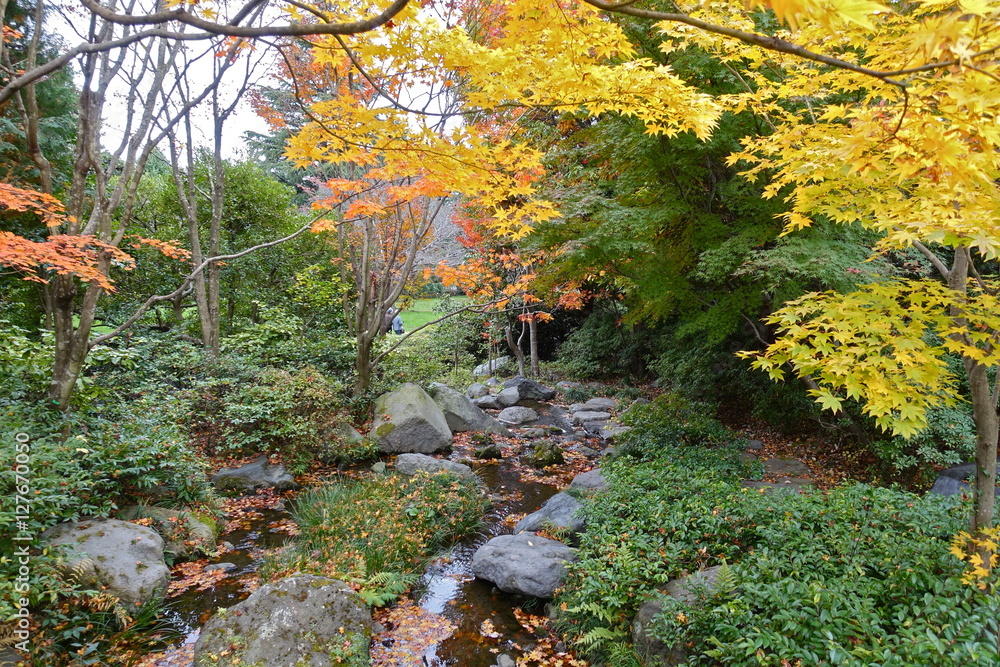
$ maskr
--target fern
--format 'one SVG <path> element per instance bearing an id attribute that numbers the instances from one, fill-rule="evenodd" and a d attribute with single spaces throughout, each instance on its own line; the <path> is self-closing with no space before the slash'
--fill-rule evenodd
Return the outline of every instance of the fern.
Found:
<path id="1" fill-rule="evenodd" d="M 715 593 L 723 597 L 729 597 L 739 585 L 739 579 L 735 572 L 724 559 L 717 575 L 715 583 Z"/>
<path id="2" fill-rule="evenodd" d="M 626 636 L 623 631 L 601 626 L 588 631 L 576 639 L 576 643 L 589 649 L 594 649 L 605 645 L 610 642 L 615 642 L 624 639 Z"/>
<path id="3" fill-rule="evenodd" d="M 394 601 L 413 586 L 419 579 L 418 575 L 387 571 L 377 572 L 365 579 L 356 579 L 355 581 L 359 586 L 358 594 L 367 606 L 382 607 Z"/>

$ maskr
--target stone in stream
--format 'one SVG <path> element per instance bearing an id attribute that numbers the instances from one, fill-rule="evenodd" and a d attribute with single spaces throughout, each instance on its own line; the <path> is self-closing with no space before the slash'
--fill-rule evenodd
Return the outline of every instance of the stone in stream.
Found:
<path id="1" fill-rule="evenodd" d="M 172 557 L 175 561 L 189 559 L 213 550 L 215 545 L 217 526 L 213 520 L 184 510 L 176 510 L 148 505 L 143 506 L 133 505 L 123 508 L 118 515 L 119 519 L 127 521 L 138 519 L 151 519 L 153 523 L 152 527 L 164 540 L 164 553 Z"/>
<path id="2" fill-rule="evenodd" d="M 537 441 L 531 453 L 527 458 L 527 462 L 534 467 L 543 468 L 548 466 L 561 464 L 565 462 L 562 451 L 554 441 L 545 439 Z"/>
<path id="3" fill-rule="evenodd" d="M 564 580 L 566 564 L 575 560 L 575 551 L 563 543 L 538 536 L 530 532 L 523 532 L 516 535 L 503 535 L 494 537 L 476 551 L 472 561 L 472 571 L 476 577 L 492 582 L 502 591 L 541 598 L 551 598 Z"/>
<path id="4" fill-rule="evenodd" d="M 632 623 L 633 647 L 643 659 L 643 664 L 653 667 L 674 667 L 683 663 L 690 657 L 686 645 L 681 642 L 674 645 L 668 645 L 659 640 L 649 636 L 648 631 L 654 623 L 654 617 L 662 612 L 662 604 L 660 599 L 651 599 L 640 606 Z M 722 566 L 714 566 L 693 574 L 670 581 L 662 591 L 667 595 L 687 605 L 695 605 L 699 600 L 698 593 L 703 592 L 709 595 L 714 591 Z"/>
<path id="5" fill-rule="evenodd" d="M 616 410 L 620 404 L 615 398 L 601 397 L 596 397 L 587 400 L 583 405 L 585 410 L 598 411 L 607 411 Z"/>
<path id="6" fill-rule="evenodd" d="M 194 648 L 194 667 L 216 667 L 223 664 L 252 665 L 262 667 L 324 667 L 346 663 L 331 658 L 331 648 L 352 650 L 359 660 L 368 659 L 372 622 L 369 609 L 346 583 L 311 575 L 298 575 L 262 586 L 245 600 L 230 608 L 217 611 L 203 628 Z"/>
<path id="7" fill-rule="evenodd" d="M 500 422 L 512 424 L 516 425 L 537 420 L 539 415 L 533 409 L 521 406 L 513 406 L 504 409 L 497 417 Z"/>
<path id="8" fill-rule="evenodd" d="M 444 414 L 431 397 L 418 384 L 406 383 L 395 390 L 381 396 L 376 400 L 374 410 L 375 417 L 370 433 L 384 453 L 398 453 L 411 452 L 429 454 L 449 447 L 452 441 L 452 434 Z"/>
<path id="9" fill-rule="evenodd" d="M 267 455 L 261 455 L 252 463 L 234 468 L 224 468 L 213 475 L 210 482 L 220 491 L 250 492 L 260 489 L 271 488 L 281 491 L 298 488 L 293 476 L 288 473 L 283 465 L 270 465 Z"/>
<path id="10" fill-rule="evenodd" d="M 612 416 L 607 412 L 583 411 L 579 411 L 572 414 L 572 423 L 575 425 L 581 425 L 590 422 L 594 422 L 598 421 L 605 422 Z"/>
<path id="11" fill-rule="evenodd" d="M 510 436 L 511 432 L 473 403 L 468 397 L 442 383 L 433 383 L 429 386 L 428 393 L 444 414 L 449 428 L 453 433 L 473 431 L 493 433 Z"/>
<path id="12" fill-rule="evenodd" d="M 536 532 L 542 530 L 564 531 L 573 537 L 585 529 L 586 522 L 579 512 L 583 506 L 579 500 L 567 493 L 562 492 L 554 495 L 546 501 L 540 509 L 522 518 L 514 527 L 515 534 L 525 531 Z"/>
<path id="13" fill-rule="evenodd" d="M 218 571 L 229 572 L 233 570 L 237 569 L 237 565 L 233 563 L 229 562 L 218 562 L 220 563 L 210 564 L 205 566 L 203 571 L 205 572 Z"/>
<path id="14" fill-rule="evenodd" d="M 66 572 L 72 572 L 84 587 L 106 587 L 110 593 L 120 598 L 126 606 L 140 606 L 149 600 L 162 597 L 166 589 L 170 574 L 163 558 L 164 540 L 151 528 L 114 519 L 97 519 L 84 521 L 62 523 L 46 530 L 38 537 L 53 547 L 64 546 L 66 550 L 62 566 Z"/>
<path id="15" fill-rule="evenodd" d="M 411 476 L 421 473 L 432 475 L 442 471 L 451 473 L 463 478 L 476 478 L 469 466 L 442 459 L 438 459 L 427 455 L 414 453 L 405 453 L 398 456 L 395 463 L 395 470 L 402 475 Z"/>
<path id="16" fill-rule="evenodd" d="M 555 397 L 556 391 L 522 376 L 516 376 L 504 383 L 504 388 L 516 388 L 521 400 L 548 401 Z"/>

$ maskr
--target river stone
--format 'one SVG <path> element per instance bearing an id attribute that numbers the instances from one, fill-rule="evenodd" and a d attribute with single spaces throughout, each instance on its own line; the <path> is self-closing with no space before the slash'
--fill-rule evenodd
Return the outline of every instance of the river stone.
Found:
<path id="1" fill-rule="evenodd" d="M 96 519 L 86 521 L 62 523 L 43 532 L 39 537 L 53 546 L 64 545 L 68 547 L 64 563 L 66 570 L 78 573 L 84 586 L 94 585 L 106 587 L 110 593 L 120 598 L 126 606 L 140 606 L 149 600 L 162 597 L 166 589 L 170 573 L 163 559 L 164 541 L 152 528 L 114 519 Z"/>
<path id="2" fill-rule="evenodd" d="M 551 598 L 564 579 L 566 563 L 575 560 L 574 551 L 563 543 L 538 536 L 530 532 L 522 532 L 516 535 L 503 535 L 493 538 L 477 550 L 472 559 L 472 571 L 476 577 L 492 582 L 502 591 L 542 598 Z"/>
<path id="3" fill-rule="evenodd" d="M 630 431 L 631 427 L 618 424 L 613 422 L 609 422 L 602 427 L 598 432 L 598 434 L 603 441 L 614 442 L 618 437 Z"/>
<path id="4" fill-rule="evenodd" d="M 223 468 L 211 477 L 211 483 L 221 491 L 229 491 L 248 492 L 266 488 L 273 488 L 278 491 L 298 488 L 293 476 L 289 474 L 283 465 L 270 465 L 266 455 L 261 455 L 251 463 L 234 468 Z"/>
<path id="5" fill-rule="evenodd" d="M 239 567 L 235 564 L 230 562 L 220 562 L 218 563 L 210 564 L 205 566 L 203 570 L 205 572 L 219 571 L 228 572 L 235 570 Z"/>
<path id="6" fill-rule="evenodd" d="M 647 633 L 656 615 L 662 613 L 662 603 L 660 599 L 651 599 L 640 606 L 632 623 L 633 645 L 636 651 L 644 660 L 645 665 L 660 667 L 674 667 L 685 662 L 689 656 L 686 646 L 682 642 L 672 646 L 650 637 Z M 673 580 L 665 586 L 663 593 L 687 605 L 692 605 L 699 601 L 697 591 L 703 591 L 709 594 L 713 592 L 722 566 L 714 566 L 693 574 Z"/>
<path id="7" fill-rule="evenodd" d="M 608 411 L 617 409 L 619 403 L 616 399 L 605 397 L 596 397 L 588 400 L 583 404 L 586 410 L 597 411 Z"/>
<path id="8" fill-rule="evenodd" d="M 499 406 L 504 408 L 516 405 L 522 398 L 516 388 L 505 388 L 496 395 L 497 402 Z"/>
<path id="9" fill-rule="evenodd" d="M 401 453 L 405 452 L 432 453 L 446 448 L 451 444 L 452 435 L 444 414 L 431 397 L 418 384 L 406 383 L 395 390 L 379 397 L 376 401 L 374 409 L 375 416 L 370 433 L 384 453 Z"/>
<path id="10" fill-rule="evenodd" d="M 175 560 L 190 559 L 200 553 L 204 554 L 214 549 L 217 527 L 213 521 L 203 519 L 188 511 L 170 509 L 152 506 L 141 506 L 134 505 L 123 508 L 117 518 L 128 521 L 144 518 L 153 519 L 153 529 L 164 539 L 164 552 Z"/>
<path id="11" fill-rule="evenodd" d="M 442 383 L 434 383 L 430 385 L 428 393 L 444 414 L 449 428 L 453 433 L 462 432 L 485 432 L 508 436 L 512 435 L 511 432 L 473 403 L 468 397 Z"/>
<path id="12" fill-rule="evenodd" d="M 486 385 L 477 382 L 469 386 L 466 392 L 466 396 L 472 399 L 478 398 L 489 395 L 489 389 Z"/>
<path id="13" fill-rule="evenodd" d="M 516 376 L 504 383 L 504 388 L 516 388 L 522 400 L 548 401 L 555 397 L 556 391 L 522 376 Z"/>
<path id="14" fill-rule="evenodd" d="M 572 414 L 572 423 L 576 425 L 581 425 L 590 422 L 605 422 L 612 416 L 607 412 L 585 411 L 580 411 Z"/>
<path id="15" fill-rule="evenodd" d="M 561 491 L 547 500 L 540 509 L 522 518 L 514 527 L 514 534 L 526 531 L 536 532 L 543 529 L 554 530 L 566 530 L 571 536 L 579 533 L 585 528 L 585 520 L 578 515 L 583 506 L 581 502 L 567 493 Z"/>
<path id="16" fill-rule="evenodd" d="M 530 408 L 519 406 L 514 406 L 503 409 L 498 416 L 498 421 L 511 424 L 520 424 L 536 420 L 539 416 L 537 412 Z"/>
<path id="17" fill-rule="evenodd" d="M 424 473 L 431 475 L 444 471 L 449 472 L 464 478 L 474 478 L 474 474 L 471 468 L 466 465 L 417 453 L 404 453 L 396 457 L 395 468 L 398 473 L 408 476 Z"/>
<path id="18" fill-rule="evenodd" d="M 297 575 L 259 588 L 245 600 L 228 609 L 218 611 L 203 628 L 194 648 L 194 667 L 215 667 L 226 664 L 252 665 L 262 667 L 331 667 L 337 663 L 330 658 L 330 648 L 343 646 L 348 641 L 363 643 L 362 654 L 367 657 L 372 624 L 371 614 L 367 607 L 345 583 L 311 575 Z"/>
<path id="19" fill-rule="evenodd" d="M 797 459 L 786 457 L 778 457 L 764 460 L 763 463 L 765 472 L 777 476 L 804 477 L 810 475 L 810 470 L 807 465 Z"/>
<path id="20" fill-rule="evenodd" d="M 570 483 L 569 488 L 583 491 L 592 492 L 607 490 L 608 484 L 600 468 L 595 469 L 576 475 Z"/>
<path id="21" fill-rule="evenodd" d="M 531 453 L 527 458 L 528 463 L 533 466 L 539 468 L 543 468 L 549 466 L 562 464 L 565 462 L 562 451 L 554 441 L 546 439 L 537 441 Z"/>
<path id="22" fill-rule="evenodd" d="M 479 377 L 492 375 L 494 373 L 506 370 L 512 366 L 514 362 L 512 358 L 508 356 L 502 356 L 495 359 L 491 362 L 486 362 L 475 367 L 473 371 L 473 376 Z"/>
<path id="23" fill-rule="evenodd" d="M 485 410 L 488 409 L 499 410 L 503 407 L 499 402 L 498 397 L 494 395 L 488 395 L 471 400 L 475 406 Z"/>

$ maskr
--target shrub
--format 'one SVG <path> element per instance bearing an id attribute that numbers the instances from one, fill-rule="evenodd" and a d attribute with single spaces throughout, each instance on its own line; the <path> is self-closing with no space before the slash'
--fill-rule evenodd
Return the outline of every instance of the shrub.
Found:
<path id="1" fill-rule="evenodd" d="M 643 375 L 655 345 L 655 337 L 652 332 L 625 324 L 621 321 L 623 316 L 614 309 L 602 310 L 591 313 L 579 328 L 572 332 L 558 350 L 557 355 L 558 364 L 567 376 L 582 380 L 603 378 L 625 374 L 634 377 Z"/>
<path id="2" fill-rule="evenodd" d="M 710 404 L 692 400 L 677 392 L 666 392 L 647 405 L 639 405 L 629 410 L 622 421 L 634 427 L 631 431 L 620 437 L 619 452 L 632 458 L 645 459 L 657 457 L 666 448 L 672 450 L 679 446 L 716 447 L 739 440 L 737 435 L 714 418 L 714 408 Z"/>
<path id="3" fill-rule="evenodd" d="M 290 547 L 265 563 L 261 573 L 268 579 L 275 579 L 296 571 L 320 574 L 355 583 L 369 604 L 385 605 L 409 587 L 438 549 L 479 529 L 488 502 L 477 483 L 446 473 L 400 477 L 388 475 L 370 476 L 357 481 L 337 481 L 303 494 L 298 499 L 295 517 L 301 531 Z"/>

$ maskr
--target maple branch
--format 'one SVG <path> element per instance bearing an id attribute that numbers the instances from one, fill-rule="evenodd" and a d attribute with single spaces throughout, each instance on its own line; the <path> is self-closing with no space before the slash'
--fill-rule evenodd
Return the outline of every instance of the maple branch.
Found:
<path id="1" fill-rule="evenodd" d="M 971 252 L 970 251 L 969 266 L 970 270 L 982 290 L 988 294 L 993 295 L 997 295 L 997 289 L 989 287 L 982 277 L 977 268 L 974 261 L 971 256 Z"/>
<path id="2" fill-rule="evenodd" d="M 802 46 L 777 37 L 748 32 L 706 22 L 683 13 L 673 13 L 630 7 L 631 3 L 621 4 L 612 4 L 599 0 L 585 0 L 583 1 L 603 11 L 628 15 L 633 17 L 685 24 L 710 33 L 723 35 L 751 45 L 758 46 L 767 50 L 785 53 L 840 69 L 851 71 L 880 80 L 900 88 L 904 88 L 908 85 L 891 77 L 949 66 L 958 62 L 936 64 L 892 72 L 874 70 L 840 59 L 811 51 Z"/>
<path id="3" fill-rule="evenodd" d="M 919 241 L 913 240 L 913 246 L 927 258 L 934 267 L 946 281 L 949 281 L 951 277 L 951 272 L 938 256 L 930 250 L 922 243 Z"/>
<path id="4" fill-rule="evenodd" d="M 88 345 L 90 349 L 118 335 L 132 325 L 147 312 L 150 307 L 157 303 L 172 300 L 184 293 L 190 286 L 198 275 L 213 263 L 228 260 L 236 259 L 254 252 L 281 244 L 294 239 L 310 229 L 315 222 L 320 219 L 325 212 L 318 215 L 293 233 L 279 239 L 259 244 L 235 253 L 207 258 L 186 277 L 179 288 L 169 294 L 150 296 L 133 315 L 111 332 L 98 336 L 90 341 Z"/>
<path id="5" fill-rule="evenodd" d="M 405 8 L 410 0 L 396 0 L 381 13 L 364 20 L 342 23 L 303 23 L 293 22 L 276 26 L 242 26 L 238 24 L 264 0 L 254 0 L 229 22 L 222 24 L 201 18 L 184 9 L 175 9 L 137 16 L 117 13 L 111 8 L 102 6 L 94 0 L 79 0 L 89 11 L 109 22 L 121 25 L 159 25 L 175 22 L 190 26 L 210 35 L 251 38 L 266 37 L 301 37 L 309 35 L 343 35 L 363 33 L 384 25 Z"/>

